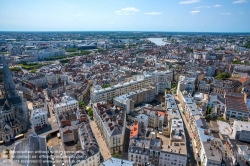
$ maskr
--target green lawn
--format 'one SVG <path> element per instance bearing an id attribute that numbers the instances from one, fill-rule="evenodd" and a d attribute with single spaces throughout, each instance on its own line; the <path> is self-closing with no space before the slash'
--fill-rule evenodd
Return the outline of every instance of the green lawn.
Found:
<path id="1" fill-rule="evenodd" d="M 38 69 L 44 66 L 48 65 L 48 63 L 42 63 L 44 64 L 40 63 L 34 63 L 20 62 L 22 63 L 18 65 L 21 66 L 23 69 L 30 70 Z"/>

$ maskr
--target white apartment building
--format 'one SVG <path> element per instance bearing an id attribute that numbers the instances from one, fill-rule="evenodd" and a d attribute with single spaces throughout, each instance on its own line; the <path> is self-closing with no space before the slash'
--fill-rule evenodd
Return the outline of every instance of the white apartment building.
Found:
<path id="1" fill-rule="evenodd" d="M 34 108 L 31 113 L 31 121 L 32 125 L 35 129 L 39 129 L 45 126 L 49 125 L 48 120 L 47 114 L 47 110 L 45 110 L 42 108 Z"/>
<path id="2" fill-rule="evenodd" d="M 135 166 L 137 165 L 133 162 L 126 160 L 115 158 L 111 158 L 107 160 L 100 164 L 100 166 L 116 166 L 120 165 L 129 166 Z"/>
<path id="3" fill-rule="evenodd" d="M 246 145 L 237 145 L 237 153 L 238 151 L 236 158 L 237 161 L 242 161 L 246 160 L 249 161 L 250 157 L 250 150 L 248 146 Z"/>
<path id="4" fill-rule="evenodd" d="M 250 142 L 250 126 L 249 122 L 238 121 L 234 121 L 234 123 L 232 129 L 232 138 L 236 139 L 241 141 Z"/>
<path id="5" fill-rule="evenodd" d="M 173 72 L 169 70 L 165 71 L 154 71 L 152 74 L 152 82 L 156 83 L 157 85 L 157 93 L 164 93 L 166 88 L 171 88 L 171 82 L 173 79 Z"/>
<path id="6" fill-rule="evenodd" d="M 179 76 L 179 79 L 177 89 L 177 94 L 178 96 L 180 92 L 185 90 L 189 93 L 192 94 L 195 89 L 195 82 L 196 78 L 192 78 L 184 76 Z"/>
<path id="7" fill-rule="evenodd" d="M 144 112 L 147 116 L 148 114 L 148 127 L 150 127 L 154 128 L 158 127 L 159 121 L 159 119 L 158 112 L 150 108 L 146 107 L 142 108 L 144 109 Z"/>
<path id="8" fill-rule="evenodd" d="M 184 111 L 188 122 L 190 122 L 190 124 L 193 122 L 194 116 L 199 115 L 201 115 L 201 111 L 202 111 L 196 104 L 196 103 L 190 94 L 189 94 L 185 91 L 181 92 L 180 91 L 179 95 L 178 95 L 181 102 L 181 105 L 184 110 L 180 110 L 183 111 Z"/>
<path id="9" fill-rule="evenodd" d="M 139 114 L 136 119 L 137 119 L 138 123 L 142 123 L 146 129 L 148 126 L 148 116 L 145 114 Z"/>
<path id="10" fill-rule="evenodd" d="M 219 153 L 217 149 L 212 145 L 214 138 L 211 132 L 208 128 L 204 119 L 197 118 L 194 123 L 195 128 L 194 133 L 194 137 L 193 141 L 195 148 L 194 153 L 195 151 L 195 156 L 199 158 L 200 160 L 198 163 L 202 166 L 222 165 L 221 164 L 222 158 L 221 158 Z"/>
<path id="11" fill-rule="evenodd" d="M 93 104 L 93 109 L 94 119 L 96 122 L 98 127 L 101 131 L 103 137 L 111 153 L 111 154 L 119 152 L 123 150 L 124 136 L 125 132 L 126 120 L 126 114 L 122 108 L 117 108 L 114 106 L 112 107 L 108 104 L 103 102 L 101 103 L 97 103 Z"/>
<path id="12" fill-rule="evenodd" d="M 77 110 L 79 109 L 78 102 L 78 101 L 73 98 L 69 96 L 66 95 L 64 96 L 59 99 L 53 99 L 53 102 L 52 103 L 54 108 L 54 112 L 56 112 L 58 114 L 62 112 L 68 111 L 71 110 L 75 110 L 73 109 Z"/>
<path id="13" fill-rule="evenodd" d="M 48 49 L 43 49 L 37 52 L 38 59 L 45 60 L 43 59 L 49 57 L 60 56 L 65 55 L 65 53 L 64 49 L 58 48 L 59 49 L 55 48 L 46 48 Z"/>
<path id="14" fill-rule="evenodd" d="M 219 94 L 211 94 L 210 97 L 208 104 L 207 102 L 208 106 L 211 106 L 209 107 L 214 108 L 218 115 L 223 115 L 225 110 L 225 101 L 224 97 Z"/>
<path id="15" fill-rule="evenodd" d="M 91 94 L 90 96 L 92 103 L 103 101 L 111 101 L 116 97 L 125 94 L 130 93 L 128 92 L 139 90 L 139 89 L 147 87 L 153 83 L 157 86 L 157 92 L 160 93 L 164 93 L 165 88 L 171 87 L 171 82 L 173 79 L 173 71 L 169 70 L 164 72 L 160 72 L 156 71 L 152 73 L 146 74 L 139 76 L 135 76 L 131 81 L 123 83 L 120 83 L 116 85 L 106 88 L 101 88 L 100 86 L 96 86 L 91 90 Z"/>

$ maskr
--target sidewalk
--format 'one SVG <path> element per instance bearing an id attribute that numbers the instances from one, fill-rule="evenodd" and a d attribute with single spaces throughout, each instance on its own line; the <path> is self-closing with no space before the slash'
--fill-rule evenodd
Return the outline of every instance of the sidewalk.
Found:
<path id="1" fill-rule="evenodd" d="M 112 157 L 110 152 L 102 135 L 101 135 L 100 131 L 97 126 L 95 122 L 93 121 L 95 120 L 91 120 L 90 123 L 90 125 L 95 136 L 97 141 L 100 148 L 100 151 L 103 157 L 104 161 Z"/>

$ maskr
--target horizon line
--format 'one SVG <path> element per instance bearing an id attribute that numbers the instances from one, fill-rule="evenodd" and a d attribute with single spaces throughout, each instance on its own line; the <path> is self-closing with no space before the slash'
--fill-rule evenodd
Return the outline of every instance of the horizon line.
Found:
<path id="1" fill-rule="evenodd" d="M 0 30 L 0 32 L 155 32 L 172 33 L 250 33 L 250 31 L 248 32 L 231 32 L 233 31 L 228 32 L 214 31 L 215 32 L 211 31 L 210 32 L 208 31 L 144 31 L 134 30 L 136 31 L 130 30 L 102 30 L 104 31 L 98 30 L 92 30 L 94 31 L 88 30 L 82 30 L 84 31 L 78 30 L 47 30 L 49 31 L 45 30 L 19 30 L 21 31 L 17 30 Z"/>

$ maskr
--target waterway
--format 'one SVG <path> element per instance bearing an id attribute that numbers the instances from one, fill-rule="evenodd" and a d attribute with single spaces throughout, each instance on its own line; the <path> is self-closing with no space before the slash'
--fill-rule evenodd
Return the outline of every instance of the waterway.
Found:
<path id="1" fill-rule="evenodd" d="M 159 46 L 164 46 L 165 44 L 169 44 L 168 43 L 163 41 L 163 38 L 148 38 L 148 40 L 154 43 Z"/>

